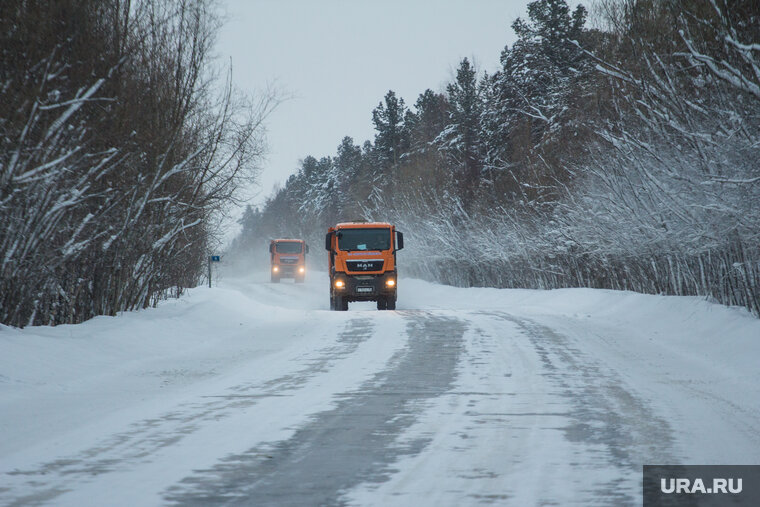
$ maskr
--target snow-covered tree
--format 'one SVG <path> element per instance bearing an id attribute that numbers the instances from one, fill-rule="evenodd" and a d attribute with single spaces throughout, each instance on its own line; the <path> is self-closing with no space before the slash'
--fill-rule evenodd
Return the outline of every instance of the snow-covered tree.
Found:
<path id="1" fill-rule="evenodd" d="M 482 146 L 479 138 L 482 104 L 475 69 L 465 57 L 461 62 L 457 70 L 456 80 L 447 86 L 449 116 L 447 124 L 435 141 L 439 148 L 446 154 L 455 173 L 455 178 L 461 189 L 461 195 L 466 207 L 471 207 L 480 181 L 480 171 Z"/>
<path id="2" fill-rule="evenodd" d="M 384 99 L 372 112 L 372 120 L 376 130 L 374 147 L 378 154 L 384 162 L 386 167 L 394 167 L 400 162 L 402 154 L 407 151 L 409 144 L 409 133 L 404 122 L 407 109 L 403 99 L 396 96 L 395 91 L 389 90 Z"/>
<path id="3" fill-rule="evenodd" d="M 261 123 L 272 102 L 253 104 L 237 100 L 231 89 L 215 100 L 205 75 L 217 19 L 208 0 L 132 1 L 33 0 L 4 5 L 0 23 L 0 224 L 0 321 L 13 325 L 74 323 L 97 315 L 144 307 L 198 283 L 217 219 L 244 179 L 250 177 L 262 150 Z"/>
<path id="4" fill-rule="evenodd" d="M 519 182 L 531 177 L 526 171 L 532 166 L 538 165 L 542 172 L 556 172 L 558 167 L 546 168 L 546 162 L 554 166 L 554 161 L 549 162 L 543 153 L 544 162 L 536 161 L 535 152 L 543 147 L 566 142 L 566 128 L 577 130 L 578 115 L 574 114 L 575 104 L 583 93 L 583 88 L 576 85 L 579 78 L 588 70 L 585 55 L 575 42 L 583 39 L 586 10 L 581 4 L 571 13 L 565 0 L 537 0 L 528 5 L 528 20 L 518 19 L 511 25 L 518 38 L 512 48 L 505 48 L 501 55 L 501 69 L 490 78 L 491 88 L 486 94 L 485 100 L 487 105 L 483 112 L 481 137 L 487 141 L 484 165 L 493 170 L 508 169 Z"/>

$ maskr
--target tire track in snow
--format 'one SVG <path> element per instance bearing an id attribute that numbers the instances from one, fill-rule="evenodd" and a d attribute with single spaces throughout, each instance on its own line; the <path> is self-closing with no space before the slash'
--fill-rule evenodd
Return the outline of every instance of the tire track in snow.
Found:
<path id="1" fill-rule="evenodd" d="M 199 471 L 166 492 L 165 500 L 177 505 L 205 505 L 209 504 L 273 506 L 304 505 L 344 505 L 341 493 L 362 482 L 383 482 L 393 473 L 392 465 L 401 455 L 418 453 L 427 444 L 424 439 L 409 443 L 404 449 L 394 445 L 398 436 L 415 422 L 419 407 L 425 400 L 445 394 L 454 384 L 458 362 L 464 346 L 463 338 L 467 323 L 457 319 L 424 312 L 399 311 L 407 321 L 408 346 L 393 357 L 386 370 L 378 373 L 357 391 L 342 394 L 334 409 L 317 414 L 310 423 L 298 429 L 290 439 L 250 449 L 244 453 L 227 457 L 211 469 Z"/>
<path id="2" fill-rule="evenodd" d="M 369 319 L 354 318 L 350 320 L 332 345 L 306 353 L 295 359 L 307 365 L 294 372 L 260 383 L 245 383 L 230 387 L 225 394 L 203 397 L 203 401 L 184 404 L 155 418 L 147 419 L 131 424 L 128 430 L 114 435 L 96 446 L 85 449 L 77 454 L 42 463 L 33 468 L 12 470 L 6 474 L 10 480 L 0 490 L 0 503 L 11 506 L 47 503 L 73 489 L 72 482 L 78 480 L 88 480 L 101 475 L 120 471 L 149 462 L 152 454 L 175 445 L 199 429 L 257 404 L 262 398 L 282 396 L 304 388 L 310 380 L 328 371 L 338 362 L 353 354 L 361 344 L 372 336 L 373 324 Z"/>
<path id="3" fill-rule="evenodd" d="M 677 462 L 673 449 L 673 430 L 668 422 L 656 414 L 646 401 L 627 389 L 624 383 L 614 371 L 570 345 L 567 338 L 553 329 L 528 319 L 500 312 L 481 312 L 481 314 L 515 323 L 528 338 L 541 359 L 547 376 L 560 390 L 572 408 L 567 415 L 572 422 L 562 429 L 568 441 L 594 446 L 601 446 L 606 449 L 600 465 L 621 470 L 620 479 L 598 486 L 593 495 L 602 502 L 617 505 L 635 505 L 639 500 L 632 497 L 621 487 L 624 477 L 640 476 L 642 464 Z"/>

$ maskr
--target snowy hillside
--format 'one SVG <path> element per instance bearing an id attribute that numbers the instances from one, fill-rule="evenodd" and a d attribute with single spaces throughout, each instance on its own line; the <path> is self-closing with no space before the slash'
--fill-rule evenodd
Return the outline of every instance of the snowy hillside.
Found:
<path id="1" fill-rule="evenodd" d="M 346 503 L 350 505 L 529 505 L 542 503 L 638 505 L 642 464 L 750 464 L 760 462 L 760 322 L 745 311 L 686 297 L 667 297 L 588 289 L 541 291 L 456 288 L 401 278 L 398 311 L 379 312 L 369 303 L 352 303 L 349 312 L 329 312 L 326 275 L 314 272 L 304 285 L 267 283 L 265 274 L 223 279 L 216 288 L 196 288 L 180 299 L 163 303 L 157 308 L 55 327 L 0 328 L 0 500 L 1 504 L 98 505 L 135 505 L 233 503 L 263 505 L 306 505 Z"/>

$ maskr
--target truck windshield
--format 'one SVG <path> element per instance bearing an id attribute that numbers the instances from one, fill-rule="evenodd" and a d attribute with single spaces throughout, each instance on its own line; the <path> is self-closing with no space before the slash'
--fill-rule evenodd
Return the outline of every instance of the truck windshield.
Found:
<path id="1" fill-rule="evenodd" d="M 299 242 L 276 242 L 276 249 L 277 253 L 288 254 L 300 254 L 302 250 L 302 244 Z"/>
<path id="2" fill-rule="evenodd" d="M 391 240 L 390 229 L 386 228 L 368 228 L 364 229 L 341 229 L 338 233 L 338 246 L 340 250 L 348 251 L 353 250 L 388 250 L 391 246 Z"/>

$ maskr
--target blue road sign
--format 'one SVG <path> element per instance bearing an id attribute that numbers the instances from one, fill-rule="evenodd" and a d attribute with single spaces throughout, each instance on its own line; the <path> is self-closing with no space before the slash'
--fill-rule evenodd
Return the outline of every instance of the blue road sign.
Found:
<path id="1" fill-rule="evenodd" d="M 216 255 L 212 255 L 211 257 L 210 255 L 210 260 L 213 262 L 220 262 L 220 256 Z"/>

